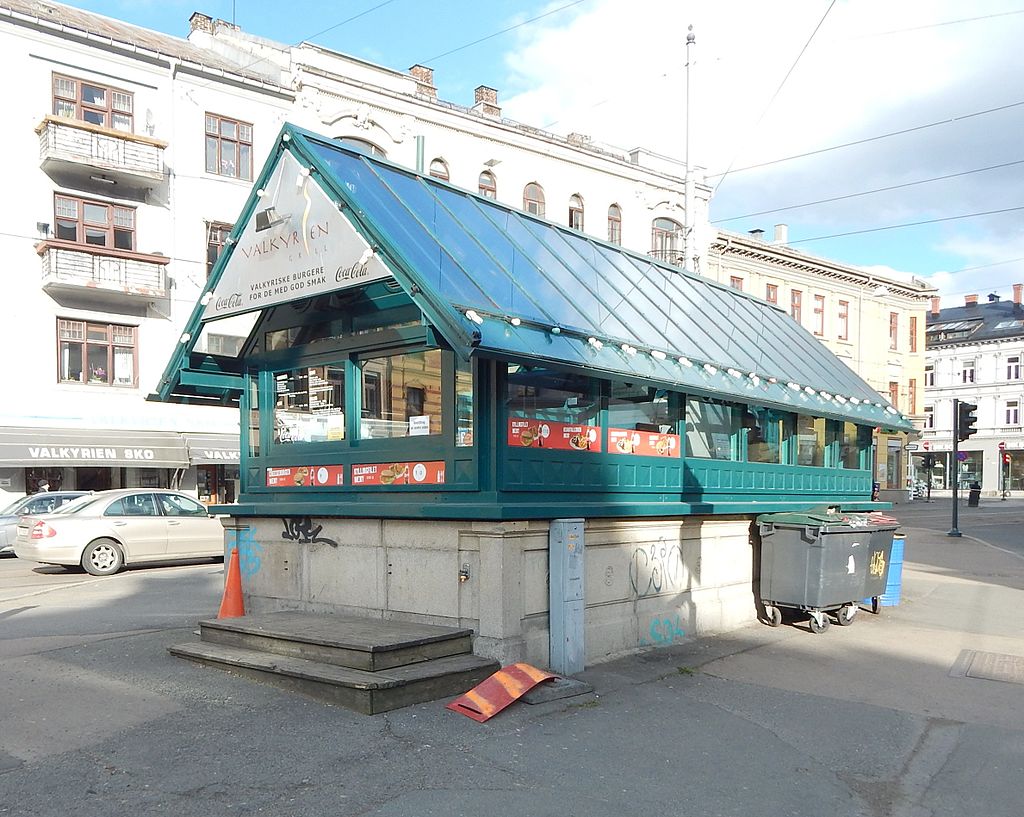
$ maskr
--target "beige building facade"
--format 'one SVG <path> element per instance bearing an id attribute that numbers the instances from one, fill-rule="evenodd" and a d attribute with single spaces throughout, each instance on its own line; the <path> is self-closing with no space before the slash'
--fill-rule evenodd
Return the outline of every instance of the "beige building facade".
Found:
<path id="1" fill-rule="evenodd" d="M 925 347 L 925 326 L 930 298 L 936 290 L 918 279 L 906 281 L 870 273 L 853 266 L 809 254 L 789 246 L 787 225 L 777 224 L 770 239 L 759 229 L 746 234 L 721 230 L 712 238 L 703 274 L 776 304 L 813 334 L 920 429 L 924 425 Z M 881 500 L 904 502 L 912 496 L 912 466 L 909 445 L 916 445 L 916 434 L 891 433 L 882 427 L 875 429 L 874 480 L 879 484 Z"/>

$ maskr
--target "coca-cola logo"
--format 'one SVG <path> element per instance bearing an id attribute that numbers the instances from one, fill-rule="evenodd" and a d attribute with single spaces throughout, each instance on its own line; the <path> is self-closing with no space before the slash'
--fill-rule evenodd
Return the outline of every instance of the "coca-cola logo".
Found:
<path id="1" fill-rule="evenodd" d="M 221 311 L 227 309 L 237 308 L 242 306 L 242 293 L 236 292 L 228 296 L 217 298 L 215 302 L 215 311 Z"/>

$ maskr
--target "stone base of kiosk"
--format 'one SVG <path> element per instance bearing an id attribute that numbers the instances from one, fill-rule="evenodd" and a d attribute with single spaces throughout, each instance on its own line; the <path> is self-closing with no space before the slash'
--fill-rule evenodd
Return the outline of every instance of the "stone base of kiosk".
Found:
<path id="1" fill-rule="evenodd" d="M 298 610 L 473 629 L 473 653 L 507 664 L 522 660 L 543 668 L 549 663 L 548 603 L 548 521 L 492 522 L 328 518 L 238 518 L 225 521 L 228 548 L 237 544 L 241 559 L 244 601 L 247 613 Z M 651 520 L 591 519 L 585 525 L 585 651 L 588 665 L 637 649 L 666 646 L 705 635 L 731 630 L 755 619 L 751 517 L 714 516 Z"/>

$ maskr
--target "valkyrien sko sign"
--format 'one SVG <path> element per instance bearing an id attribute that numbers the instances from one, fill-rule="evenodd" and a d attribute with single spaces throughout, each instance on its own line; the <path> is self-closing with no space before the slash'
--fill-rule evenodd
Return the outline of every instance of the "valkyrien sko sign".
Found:
<path id="1" fill-rule="evenodd" d="M 255 211 L 246 224 L 205 308 L 202 320 L 208 321 L 326 293 L 358 286 L 391 277 L 391 273 L 352 224 L 291 154 L 285 152 L 263 190 Z"/>

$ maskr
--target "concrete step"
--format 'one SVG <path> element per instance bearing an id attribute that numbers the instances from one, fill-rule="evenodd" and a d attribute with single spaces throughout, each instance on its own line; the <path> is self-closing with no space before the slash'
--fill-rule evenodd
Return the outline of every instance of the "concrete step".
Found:
<path id="1" fill-rule="evenodd" d="M 470 654 L 442 657 L 373 672 L 233 646 L 202 642 L 195 642 L 168 647 L 171 654 L 295 691 L 365 714 L 375 714 L 418 703 L 462 694 L 499 669 L 499 662 Z"/>
<path id="2" fill-rule="evenodd" d="M 472 649 L 472 630 L 387 620 L 287 611 L 200 622 L 201 639 L 206 642 L 255 650 L 373 672 L 448 656 L 470 653 Z"/>

